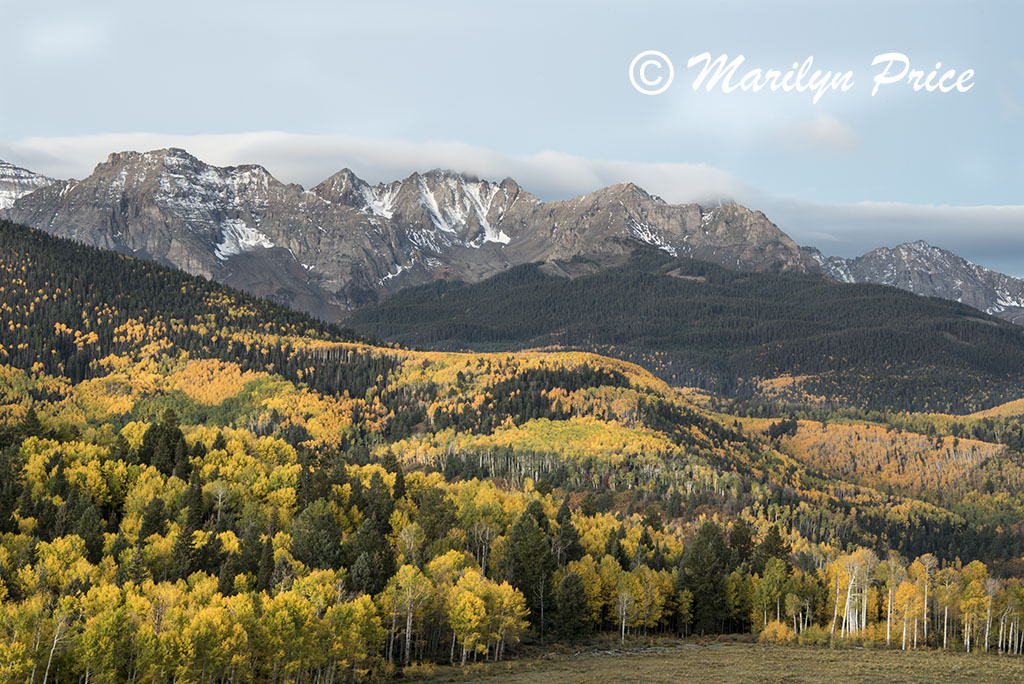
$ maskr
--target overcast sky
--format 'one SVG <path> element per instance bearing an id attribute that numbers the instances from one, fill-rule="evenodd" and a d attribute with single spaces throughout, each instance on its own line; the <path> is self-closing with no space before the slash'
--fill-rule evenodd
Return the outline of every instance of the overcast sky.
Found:
<path id="1" fill-rule="evenodd" d="M 0 113 L 0 158 L 55 176 L 84 176 L 111 151 L 178 145 L 215 164 L 259 162 L 282 180 L 311 185 L 344 166 L 373 182 L 441 166 L 496 179 L 510 175 L 543 199 L 557 199 L 629 179 L 672 202 L 729 197 L 761 209 L 799 242 L 845 256 L 921 238 L 993 268 L 1024 277 L 1024 55 L 1018 46 L 1024 5 L 1017 2 L 621 2 L 303 2 L 47 3 L 45 7 L 0 0 L 5 65 Z M 689 57 L 704 52 L 746 56 L 740 74 L 754 67 L 784 69 L 811 56 L 817 69 L 853 72 L 854 85 L 848 92 L 826 92 L 815 105 L 809 93 L 693 92 Z M 873 58 L 882 52 L 904 52 L 914 68 L 974 69 L 973 88 L 965 93 L 914 92 L 904 82 L 885 86 L 872 98 Z M 675 81 L 662 95 L 646 96 L 633 89 L 627 74 L 632 57 L 645 50 L 662 50 L 675 64 Z"/>

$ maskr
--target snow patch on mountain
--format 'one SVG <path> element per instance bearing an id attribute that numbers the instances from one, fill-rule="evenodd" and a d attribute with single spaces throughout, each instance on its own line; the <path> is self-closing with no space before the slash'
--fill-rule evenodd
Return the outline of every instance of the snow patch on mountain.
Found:
<path id="1" fill-rule="evenodd" d="M 627 218 L 627 228 L 630 235 L 648 244 L 656 247 L 666 252 L 674 257 L 678 256 L 677 250 L 663 239 L 659 232 L 647 223 L 640 221 L 630 215 Z"/>
<path id="2" fill-rule="evenodd" d="M 387 281 L 397 277 L 406 270 L 406 267 L 399 264 L 396 264 L 397 271 L 394 273 L 389 272 L 379 280 L 379 285 L 384 285 Z"/>
<path id="3" fill-rule="evenodd" d="M 16 200 L 36 190 L 54 184 L 56 180 L 0 160 L 0 210 L 11 208 Z"/>
<path id="4" fill-rule="evenodd" d="M 222 240 L 215 246 L 215 254 L 222 262 L 231 256 L 254 250 L 258 248 L 271 248 L 276 245 L 263 233 L 247 224 L 243 220 L 235 218 L 224 221 L 221 225 Z"/>
<path id="5" fill-rule="evenodd" d="M 395 184 L 374 187 L 367 184 L 363 184 L 358 188 L 365 203 L 365 212 L 390 220 L 394 214 L 394 204 L 399 186 Z"/>

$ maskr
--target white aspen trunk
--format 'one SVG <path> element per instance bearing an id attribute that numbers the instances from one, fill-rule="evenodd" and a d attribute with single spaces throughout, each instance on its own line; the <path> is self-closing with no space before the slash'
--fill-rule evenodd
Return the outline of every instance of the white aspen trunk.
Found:
<path id="1" fill-rule="evenodd" d="M 923 618 L 924 622 L 923 621 L 924 642 L 927 646 L 928 624 L 928 590 L 929 580 L 927 568 L 925 572 L 925 577 Z"/>
<path id="2" fill-rule="evenodd" d="M 62 639 L 61 631 L 65 622 L 62 618 L 55 627 L 54 636 L 47 663 L 44 675 L 43 684 L 47 684 L 48 678 L 52 663 L 53 656 L 58 645 Z"/>
<path id="3" fill-rule="evenodd" d="M 890 585 L 888 594 L 886 630 L 887 647 L 891 647 L 891 623 L 892 601 L 893 588 L 890 582 Z"/>
<path id="4" fill-rule="evenodd" d="M 836 623 L 838 618 L 839 602 L 839 596 L 838 571 L 836 574 L 836 596 L 833 619 L 830 632 L 832 634 L 834 634 Z"/>
<path id="5" fill-rule="evenodd" d="M 943 628 L 943 650 L 947 650 L 948 622 L 948 605 L 944 607 Z"/>
<path id="6" fill-rule="evenodd" d="M 394 650 L 394 646 L 397 634 L 397 605 L 393 606 L 391 629 L 389 635 L 387 651 L 387 658 L 389 663 L 393 663 Z"/>
<path id="7" fill-rule="evenodd" d="M 413 619 L 413 609 L 411 601 L 410 603 L 407 612 L 405 647 L 405 651 L 404 658 L 406 667 L 410 664 L 411 652 L 411 634 Z"/>
<path id="8" fill-rule="evenodd" d="M 854 579 L 855 571 L 850 573 L 848 581 L 848 587 L 847 594 L 844 606 L 843 621 L 842 625 L 841 636 L 847 636 L 849 629 L 850 607 L 852 594 L 852 590 Z"/>
<path id="9" fill-rule="evenodd" d="M 907 643 L 907 619 L 904 615 L 903 623 L 902 646 L 902 650 L 906 651 Z"/>
<path id="10" fill-rule="evenodd" d="M 989 647 L 989 640 L 991 625 L 991 613 L 992 605 L 991 596 L 990 596 L 988 604 L 986 623 L 985 639 L 984 652 L 988 653 Z"/>

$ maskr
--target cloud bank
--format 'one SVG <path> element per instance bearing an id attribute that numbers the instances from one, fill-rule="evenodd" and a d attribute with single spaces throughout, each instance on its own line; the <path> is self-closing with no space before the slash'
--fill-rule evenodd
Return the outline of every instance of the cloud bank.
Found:
<path id="1" fill-rule="evenodd" d="M 369 182 L 380 182 L 402 178 L 413 172 L 444 168 L 491 179 L 512 177 L 525 188 L 545 200 L 581 195 L 615 183 L 631 181 L 674 202 L 697 202 L 749 196 L 750 190 L 727 172 L 702 164 L 676 163 L 638 163 L 593 159 L 550 151 L 527 155 L 510 155 L 454 141 L 413 142 L 267 132 L 222 135 L 112 134 L 75 137 L 30 138 L 8 145 L 0 144 L 0 158 L 55 178 L 80 178 L 89 174 L 96 164 L 113 152 L 131 150 L 140 151 L 181 146 L 204 161 L 220 166 L 253 163 L 263 165 L 282 182 L 295 182 L 309 188 L 345 167 Z"/>

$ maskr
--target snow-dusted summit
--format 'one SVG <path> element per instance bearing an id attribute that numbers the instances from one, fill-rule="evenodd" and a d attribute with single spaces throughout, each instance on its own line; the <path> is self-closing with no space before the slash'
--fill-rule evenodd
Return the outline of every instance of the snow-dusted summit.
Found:
<path id="1" fill-rule="evenodd" d="M 705 208 L 696 204 L 671 205 L 628 182 L 567 200 L 543 202 L 510 179 L 494 182 L 442 170 L 412 174 L 404 179 L 372 185 L 345 168 L 311 189 L 278 181 L 262 166 L 218 167 L 204 163 L 182 149 L 114 153 L 83 180 L 56 181 L 0 161 L 0 216 L 89 244 L 160 261 L 331 319 L 403 287 L 444 279 L 476 281 L 520 263 L 565 261 L 580 257 L 624 254 L 640 241 L 677 256 L 695 258 L 742 270 L 779 269 L 797 272 L 822 272 L 839 281 L 887 284 L 920 294 L 955 300 L 1024 324 L 1024 282 L 977 266 L 952 253 L 920 242 L 879 249 L 856 259 L 827 258 L 814 248 L 800 248 L 762 213 L 732 203 Z"/>
<path id="2" fill-rule="evenodd" d="M 0 160 L 0 210 L 10 208 L 17 199 L 38 189 L 55 183 L 54 179 L 32 172 L 4 161 Z"/>
<path id="3" fill-rule="evenodd" d="M 957 301 L 1013 322 L 1024 324 L 1024 281 L 977 265 L 949 251 L 931 245 L 922 240 L 898 245 L 892 249 L 883 247 L 853 259 L 838 257 L 826 257 L 815 248 L 805 247 L 804 251 L 817 261 L 826 275 L 841 282 L 872 283 L 892 286 L 925 296 L 932 296 Z"/>
<path id="4" fill-rule="evenodd" d="M 698 258 L 741 269 L 781 268 L 804 272 L 816 269 L 815 262 L 762 214 L 737 205 L 703 208 L 697 205 L 671 205 L 631 184 L 620 184 L 569 200 L 544 203 L 509 178 L 497 183 L 443 170 L 412 174 L 403 180 L 371 185 L 345 168 L 311 189 L 279 182 L 261 166 L 215 167 L 179 149 L 112 154 L 85 179 L 52 182 L 14 199 L 4 214 L 6 218 L 94 245 L 157 260 L 329 318 L 336 318 L 383 293 L 444 278 L 476 281 L 523 262 L 567 260 L 577 256 L 625 253 L 633 241 L 642 241 L 676 255 Z"/>

